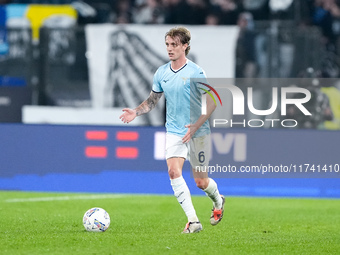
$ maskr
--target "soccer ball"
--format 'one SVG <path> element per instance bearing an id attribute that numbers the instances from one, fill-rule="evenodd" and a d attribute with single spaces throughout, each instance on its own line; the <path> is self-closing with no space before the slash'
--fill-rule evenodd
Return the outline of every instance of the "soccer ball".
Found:
<path id="1" fill-rule="evenodd" d="M 84 216 L 83 217 L 83 224 L 86 230 L 92 232 L 103 232 L 107 230 L 109 228 L 110 224 L 110 217 L 108 213 L 103 209 L 98 207 L 94 207 L 96 208 L 92 208 L 85 212 Z"/>

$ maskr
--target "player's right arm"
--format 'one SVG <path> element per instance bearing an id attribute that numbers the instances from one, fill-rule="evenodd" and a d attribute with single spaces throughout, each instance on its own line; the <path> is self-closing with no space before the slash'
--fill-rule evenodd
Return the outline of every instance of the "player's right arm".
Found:
<path id="1" fill-rule="evenodd" d="M 125 108 L 123 110 L 124 113 L 120 116 L 120 118 L 124 123 L 128 123 L 132 121 L 138 116 L 142 115 L 151 111 L 155 106 L 158 102 L 161 97 L 162 97 L 163 93 L 157 93 L 153 91 L 152 90 L 148 98 L 144 101 L 137 107 L 135 109 Z"/>

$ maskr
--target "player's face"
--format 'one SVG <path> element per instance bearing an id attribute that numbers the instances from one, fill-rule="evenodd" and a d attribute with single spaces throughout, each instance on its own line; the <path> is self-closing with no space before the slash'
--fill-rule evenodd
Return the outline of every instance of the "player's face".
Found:
<path id="1" fill-rule="evenodd" d="M 187 47 L 187 44 L 182 44 L 179 39 L 178 37 L 173 38 L 169 36 L 167 36 L 165 42 L 168 54 L 168 56 L 171 61 L 175 61 L 182 57 L 185 57 L 185 51 Z"/>

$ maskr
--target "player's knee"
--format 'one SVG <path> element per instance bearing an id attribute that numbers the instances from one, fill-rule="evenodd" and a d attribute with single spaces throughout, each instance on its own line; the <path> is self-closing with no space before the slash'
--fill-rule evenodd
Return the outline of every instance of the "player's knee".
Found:
<path id="1" fill-rule="evenodd" d="M 169 167 L 168 172 L 170 179 L 175 179 L 181 176 L 181 171 L 177 170 L 179 169 L 174 168 L 170 168 Z"/>
<path id="2" fill-rule="evenodd" d="M 195 178 L 195 182 L 197 187 L 203 190 L 207 188 L 208 186 L 208 178 Z"/>

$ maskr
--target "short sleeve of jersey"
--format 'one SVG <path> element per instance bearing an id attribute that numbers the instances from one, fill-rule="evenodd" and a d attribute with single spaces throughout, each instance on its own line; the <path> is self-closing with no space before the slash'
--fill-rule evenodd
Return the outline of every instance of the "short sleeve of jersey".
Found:
<path id="1" fill-rule="evenodd" d="M 211 90 L 204 84 L 208 84 L 207 78 L 205 73 L 203 69 L 201 68 L 200 67 L 197 71 L 196 75 L 195 73 L 195 78 L 197 78 L 197 80 L 196 84 L 195 84 L 198 89 L 198 91 L 202 94 L 203 94 Z"/>
<path id="2" fill-rule="evenodd" d="M 163 92 L 163 89 L 162 89 L 160 81 L 161 81 L 160 76 L 160 70 L 158 69 L 154 75 L 153 79 L 153 83 L 152 90 L 153 91 L 157 93 L 159 93 Z"/>

